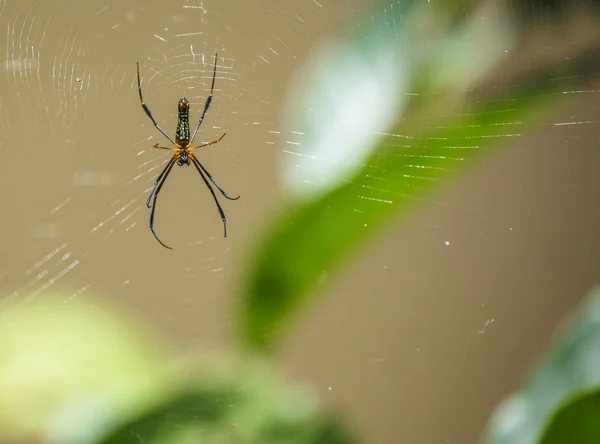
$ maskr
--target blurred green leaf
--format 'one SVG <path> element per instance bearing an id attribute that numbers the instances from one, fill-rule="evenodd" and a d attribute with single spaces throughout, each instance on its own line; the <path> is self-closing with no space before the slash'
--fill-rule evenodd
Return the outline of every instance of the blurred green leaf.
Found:
<path id="1" fill-rule="evenodd" d="M 359 173 L 320 199 L 288 207 L 257 250 L 242 293 L 240 316 L 240 331 L 242 338 L 248 345 L 265 349 L 273 344 L 286 323 L 297 309 L 305 303 L 324 279 L 383 226 L 403 214 L 418 201 L 424 199 L 447 180 L 467 168 L 476 157 L 489 153 L 491 148 L 510 141 L 526 132 L 536 114 L 548 108 L 550 101 L 560 89 L 560 82 L 539 82 L 510 90 L 509 96 L 479 103 L 451 118 L 445 123 L 426 128 L 419 135 L 405 121 L 389 132 L 401 135 L 405 148 L 384 156 L 385 142 L 381 143 L 379 152 L 373 155 Z"/>
<path id="2" fill-rule="evenodd" d="M 492 7 L 471 0 L 435 2 L 424 7 L 421 2 L 405 1 L 391 7 L 388 2 L 374 2 L 348 24 L 347 38 L 328 39 L 315 47 L 304 65 L 294 76 L 287 91 L 284 110 L 284 132 L 287 141 L 280 166 L 281 182 L 289 197 L 298 200 L 314 198 L 344 183 L 358 172 L 372 153 L 379 147 L 379 134 L 389 131 L 402 119 L 416 114 L 433 105 L 437 115 L 444 115 L 487 72 L 508 54 L 514 44 L 514 30 L 508 13 L 503 7 Z"/>
<path id="3" fill-rule="evenodd" d="M 351 444 L 355 442 L 342 422 L 319 411 L 312 395 L 303 388 L 286 386 L 267 366 L 237 362 L 233 372 L 217 368 L 214 364 L 220 360 L 213 357 L 210 361 L 213 368 L 209 371 L 200 371 L 201 378 L 193 378 L 175 395 L 143 414 L 128 420 L 100 440 L 98 444 L 136 444 L 141 441 L 145 443 L 194 444 L 200 443 L 313 444 Z"/>
<path id="4" fill-rule="evenodd" d="M 316 397 L 306 386 L 286 383 L 265 360 L 248 356 L 241 358 L 211 353 L 175 361 L 158 338 L 151 334 L 133 319 L 123 315 L 118 307 L 93 301 L 89 298 L 64 304 L 64 299 L 47 297 L 43 300 L 5 308 L 0 312 L 0 442 L 52 442 L 64 444 L 99 443 L 167 443 L 171 444 L 224 443 L 276 443 L 319 444 L 327 442 L 343 444 L 354 442 L 341 422 L 320 411 Z"/>
<path id="5" fill-rule="evenodd" d="M 36 438 L 45 442 L 85 442 L 106 424 L 139 411 L 143 406 L 160 398 L 164 392 L 169 370 L 166 365 L 169 361 L 169 354 L 161 342 L 152 334 L 108 304 L 95 302 L 90 298 L 65 304 L 64 298 L 45 296 L 43 300 L 3 308 L 0 314 L 0 442 L 12 439 Z"/>
<path id="6" fill-rule="evenodd" d="M 595 434 L 595 440 L 586 434 L 600 431 L 596 428 L 600 422 L 600 400 L 598 393 L 600 388 L 600 289 L 598 287 L 570 319 L 567 324 L 557 331 L 558 337 L 551 345 L 550 350 L 534 370 L 522 390 L 510 397 L 500 405 L 491 420 L 483 440 L 487 444 L 532 444 L 537 442 L 544 428 L 546 429 L 542 443 L 577 443 L 600 442 L 600 434 Z M 560 409 L 556 415 L 551 415 L 565 402 L 569 403 Z M 596 423 L 593 428 L 589 425 L 593 417 Z"/>
<path id="7" fill-rule="evenodd" d="M 149 443 L 168 443 L 185 442 L 189 435 L 190 442 L 207 442 L 197 439 L 206 433 L 206 428 L 222 426 L 231 406 L 232 400 L 239 399 L 240 394 L 233 389 L 214 389 L 199 391 L 191 390 L 169 400 L 152 411 L 135 419 L 113 432 L 107 437 L 99 441 L 104 444 L 137 444 L 141 441 Z M 232 434 L 231 423 L 225 430 Z M 194 427 L 201 427 L 194 436 Z"/>
<path id="8" fill-rule="evenodd" d="M 488 152 L 488 148 L 512 140 L 525 132 L 534 114 L 548 104 L 549 95 L 560 90 L 560 82 L 535 81 L 518 87 L 494 88 L 495 97 L 474 99 L 473 88 L 515 45 L 515 32 L 507 9 L 494 3 L 444 1 L 425 7 L 417 2 L 409 2 L 393 7 L 379 1 L 364 14 L 369 19 L 351 26 L 346 40 L 326 44 L 315 50 L 306 70 L 300 73 L 290 89 L 286 117 L 287 133 L 291 139 L 282 164 L 282 181 L 288 193 L 288 206 L 257 249 L 242 285 L 239 327 L 241 337 L 246 344 L 264 349 L 273 344 L 286 323 L 336 268 L 390 220 L 402 214 L 414 203 L 427 197 L 448 178 L 464 170 L 474 158 Z M 472 101 L 464 101 L 470 92 Z"/>
<path id="9" fill-rule="evenodd" d="M 553 418 L 549 426 L 543 435 L 540 444 L 562 444 L 566 443 L 589 444 L 597 444 L 600 440 L 600 389 L 595 391 L 578 397 L 562 406 Z"/>
<path id="10" fill-rule="evenodd" d="M 346 428 L 342 426 L 341 422 L 332 418 L 314 418 L 303 422 L 291 423 L 277 423 L 273 424 L 266 429 L 255 442 L 270 444 L 282 443 L 289 444 L 353 444 L 359 442 L 351 436 Z"/>

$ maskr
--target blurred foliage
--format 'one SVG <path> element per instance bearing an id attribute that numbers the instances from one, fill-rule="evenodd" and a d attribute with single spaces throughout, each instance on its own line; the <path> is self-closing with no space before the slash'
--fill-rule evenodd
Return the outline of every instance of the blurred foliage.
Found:
<path id="1" fill-rule="evenodd" d="M 319 410 L 317 401 L 308 387 L 287 385 L 270 368 L 267 362 L 248 357 L 237 359 L 211 354 L 191 357 L 181 362 L 152 334 L 114 306 L 100 306 L 90 298 L 83 302 L 63 304 L 61 299 L 46 297 L 45 302 L 4 309 L 0 320 L 0 442 L 26 439 L 64 444 L 77 443 L 191 443 L 247 443 L 348 444 L 356 442 L 340 420 Z"/>
<path id="2" fill-rule="evenodd" d="M 591 6 L 596 8 L 600 7 L 600 0 L 526 0 L 512 3 L 515 8 L 527 22 L 544 22 L 551 18 L 558 20 L 564 19 L 564 16 L 576 12 L 586 11 L 586 7 Z"/>
<path id="3" fill-rule="evenodd" d="M 260 397 L 249 398 L 244 391 L 239 389 L 240 380 L 235 383 L 219 388 L 209 385 L 203 389 L 192 388 L 153 411 L 111 433 L 109 437 L 98 442 L 104 444 L 137 444 L 142 436 L 147 443 L 162 443 L 191 444 L 211 442 L 275 444 L 279 443 L 302 444 L 351 444 L 356 442 L 335 418 L 302 415 L 292 408 L 295 404 L 280 402 L 281 411 L 270 411 L 259 428 L 252 422 L 257 420 L 257 413 L 268 413 L 260 408 L 265 401 Z M 250 416 L 244 416 L 250 412 Z M 237 420 L 241 422 L 231 422 Z"/>
<path id="4" fill-rule="evenodd" d="M 522 390 L 512 396 L 503 403 L 493 417 L 483 439 L 486 444 L 528 444 L 539 442 L 544 444 L 557 443 L 600 443 L 600 407 L 598 395 L 600 388 L 600 289 L 599 287 L 558 332 L 546 355 L 532 373 Z M 541 433 L 544 437 L 538 442 Z"/>
<path id="5" fill-rule="evenodd" d="M 550 104 L 567 86 L 566 76 L 542 72 L 519 84 L 478 91 L 473 89 L 492 68 L 506 61 L 506 53 L 514 44 L 514 32 L 506 10 L 492 4 L 442 2 L 439 6 L 390 9 L 384 14 L 373 14 L 372 23 L 352 34 L 352 47 L 344 46 L 343 56 L 331 56 L 330 45 L 315 55 L 316 61 L 307 64 L 318 74 L 301 75 L 291 97 L 290 126 L 303 122 L 302 151 L 282 166 L 284 176 L 293 178 L 287 204 L 256 250 L 241 290 L 240 337 L 246 344 L 261 350 L 271 349 L 289 322 L 326 281 L 366 243 L 417 203 L 426 199 L 450 179 L 468 168 L 474 159 L 491 152 L 492 148 L 527 133 L 540 113 L 551 109 Z M 306 90 L 325 97 L 325 104 L 307 97 Z M 354 78 L 356 87 L 339 88 L 340 84 L 351 85 Z M 338 66 L 324 67 L 332 58 Z M 378 113 L 378 109 L 389 109 L 390 113 Z"/>
<path id="6" fill-rule="evenodd" d="M 540 440 L 540 444 L 559 444 L 573 442 L 580 444 L 597 444 L 600 440 L 600 389 L 597 389 L 592 392 L 579 396 L 561 407 Z"/>
<path id="7" fill-rule="evenodd" d="M 285 215 L 262 244 L 253 265 L 253 272 L 243 294 L 242 319 L 242 337 L 255 347 L 269 347 L 301 304 L 314 295 L 314 290 L 327 274 L 341 265 L 352 251 L 373 236 L 395 217 L 413 207 L 416 201 L 441 186 L 441 180 L 454 176 L 474 159 L 502 141 L 523 132 L 531 121 L 533 112 L 542 110 L 555 90 L 553 85 L 537 85 L 514 91 L 509 101 L 490 102 L 472 109 L 469 117 L 456 119 L 439 128 L 435 127 L 418 139 L 411 137 L 411 146 L 406 148 L 401 156 L 373 157 L 364 171 L 349 180 L 347 185 L 335 189 L 322 198 L 284 210 Z M 461 150 L 459 155 L 450 145 L 474 148 Z"/>
<path id="8" fill-rule="evenodd" d="M 315 401 L 306 391 L 292 390 L 283 386 L 264 366 L 249 366 L 238 363 L 242 369 L 229 377 L 215 371 L 211 377 L 204 374 L 202 379 L 193 378 L 182 391 L 158 407 L 109 433 L 108 437 L 101 439 L 98 444 L 137 444 L 142 436 L 147 443 L 160 443 L 195 444 L 199 442 L 255 443 L 268 444 L 284 443 L 299 444 L 350 444 L 356 442 L 337 419 L 317 412 Z"/>
<path id="9" fill-rule="evenodd" d="M 159 401 L 164 392 L 168 369 L 165 364 L 171 360 L 162 343 L 149 332 L 137 328 L 131 319 L 119 315 L 120 310 L 88 302 L 62 303 L 62 299 L 46 296 L 44 301 L 3 309 L 0 318 L 0 443 L 3 436 L 39 435 L 52 437 L 59 435 L 57 442 L 82 441 L 100 424 L 136 414 L 141 404 Z"/>

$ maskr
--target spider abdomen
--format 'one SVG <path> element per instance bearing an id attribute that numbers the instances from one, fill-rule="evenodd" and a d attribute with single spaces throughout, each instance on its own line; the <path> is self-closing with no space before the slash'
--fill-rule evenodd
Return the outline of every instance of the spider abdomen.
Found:
<path id="1" fill-rule="evenodd" d="M 177 160 L 177 164 L 180 166 L 184 165 L 189 165 L 190 163 L 190 155 L 189 150 L 187 147 L 183 147 L 178 150 L 176 154 Z"/>

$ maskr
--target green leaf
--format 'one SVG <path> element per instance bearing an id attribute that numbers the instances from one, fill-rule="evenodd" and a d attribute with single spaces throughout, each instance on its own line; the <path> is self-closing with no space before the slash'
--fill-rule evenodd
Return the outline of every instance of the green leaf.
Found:
<path id="1" fill-rule="evenodd" d="M 342 425 L 341 421 L 338 421 L 332 418 L 313 418 L 305 422 L 289 423 L 276 423 L 267 428 L 260 436 L 257 442 L 268 444 L 272 443 L 299 444 L 353 444 L 357 442 Z"/>
<path id="2" fill-rule="evenodd" d="M 543 435 L 540 444 L 560 444 L 573 442 L 579 444 L 597 444 L 600 440 L 600 388 L 590 393 L 585 394 L 574 399 L 562 406 L 556 414 L 551 423 Z"/>
<path id="3" fill-rule="evenodd" d="M 546 429 L 542 443 L 575 443 L 600 442 L 600 435 L 596 434 L 591 438 L 587 433 L 596 433 L 597 429 L 590 427 L 590 421 L 595 417 L 596 425 L 600 424 L 598 391 L 600 390 L 600 288 L 595 290 L 582 306 L 558 332 L 558 336 L 545 356 L 536 367 L 522 390 L 511 396 L 500 405 L 491 420 L 485 433 L 483 442 L 487 444 L 531 444 L 538 441 L 544 429 Z M 564 402 L 568 403 L 565 407 L 559 408 Z"/>
<path id="4" fill-rule="evenodd" d="M 64 443 L 85 442 L 105 425 L 129 415 L 135 415 L 149 403 L 163 395 L 169 374 L 168 364 L 172 356 L 159 338 L 132 318 L 121 312 L 111 304 L 95 301 L 90 297 L 74 300 L 58 295 L 45 295 L 43 299 L 3 307 L 0 319 L 0 442 L 57 442 Z"/>
<path id="5" fill-rule="evenodd" d="M 178 392 L 142 414 L 131 418 L 125 418 L 124 422 L 97 442 L 101 444 L 136 444 L 140 442 L 151 444 L 195 444 L 199 443 L 258 444 L 352 444 L 356 442 L 341 421 L 319 411 L 316 400 L 304 387 L 289 387 L 265 363 L 236 361 L 226 362 L 218 359 L 214 356 L 208 367 L 202 369 L 200 378 L 191 378 L 186 385 L 178 387 Z"/>
<path id="6" fill-rule="evenodd" d="M 560 91 L 561 81 L 548 82 L 546 77 L 514 86 L 477 91 L 473 88 L 503 59 L 516 42 L 516 34 L 509 10 L 486 3 L 444 1 L 424 7 L 417 2 L 406 2 L 392 8 L 386 2 L 375 2 L 355 24 L 349 24 L 348 38 L 316 47 L 307 66 L 292 83 L 284 117 L 288 139 L 281 168 L 282 182 L 287 194 L 287 206 L 257 247 L 241 287 L 239 329 L 242 340 L 248 345 L 265 350 L 272 346 L 287 323 L 326 279 L 387 224 L 405 214 L 414 203 L 425 199 L 451 177 L 466 169 L 473 159 L 523 134 L 532 122 L 532 115 L 547 105 L 552 93 Z M 495 91 L 495 97 L 489 98 L 489 91 Z"/>
<path id="7" fill-rule="evenodd" d="M 475 158 L 490 152 L 490 148 L 509 142 L 524 133 L 532 123 L 535 114 L 548 108 L 549 102 L 560 88 L 560 82 L 539 82 L 510 90 L 510 96 L 479 103 L 463 113 L 452 116 L 446 123 L 423 129 L 419 134 L 403 122 L 389 132 L 406 135 L 401 140 L 407 147 L 393 155 L 382 156 L 378 153 L 372 155 L 364 168 L 342 185 L 318 199 L 287 208 L 276 224 L 267 231 L 268 235 L 258 247 L 242 291 L 240 321 L 242 339 L 251 346 L 266 349 L 270 347 L 298 308 L 305 304 L 320 283 L 380 230 L 384 225 L 404 215 L 418 201 L 429 195 L 446 181 L 468 167 Z M 381 152 L 385 146 L 385 140 L 380 146 Z"/>
<path id="8" fill-rule="evenodd" d="M 388 2 L 376 2 L 348 25 L 347 38 L 329 39 L 314 48 L 308 60 L 293 78 L 287 93 L 283 116 L 286 141 L 280 171 L 282 185 L 290 198 L 310 199 L 344 183 L 358 172 L 363 164 L 377 148 L 380 141 L 377 135 L 389 131 L 402 119 L 422 113 L 427 105 L 434 105 L 436 115 L 448 113 L 449 107 L 462 99 L 462 94 L 471 88 L 512 49 L 514 39 L 513 21 L 503 9 L 485 7 L 476 14 L 468 14 L 476 1 L 437 1 L 423 9 L 419 2 L 405 1 L 390 7 Z"/>
<path id="9" fill-rule="evenodd" d="M 137 444 L 141 441 L 149 443 L 174 442 L 184 441 L 187 436 L 193 434 L 198 427 L 196 441 L 200 442 L 197 437 L 202 435 L 202 431 L 219 426 L 223 429 L 227 430 L 223 425 L 231 407 L 231 399 L 239 398 L 240 393 L 233 388 L 216 388 L 201 390 L 191 390 L 169 400 L 152 411 L 135 419 L 116 430 L 99 442 L 103 444 Z"/>

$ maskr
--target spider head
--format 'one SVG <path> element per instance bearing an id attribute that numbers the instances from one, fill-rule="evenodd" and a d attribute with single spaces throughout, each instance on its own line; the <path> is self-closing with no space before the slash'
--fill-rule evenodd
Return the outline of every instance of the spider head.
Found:
<path id="1" fill-rule="evenodd" d="M 189 102 L 187 98 L 186 97 L 182 97 L 179 99 L 178 106 L 178 110 L 181 112 L 187 111 L 189 108 Z"/>

